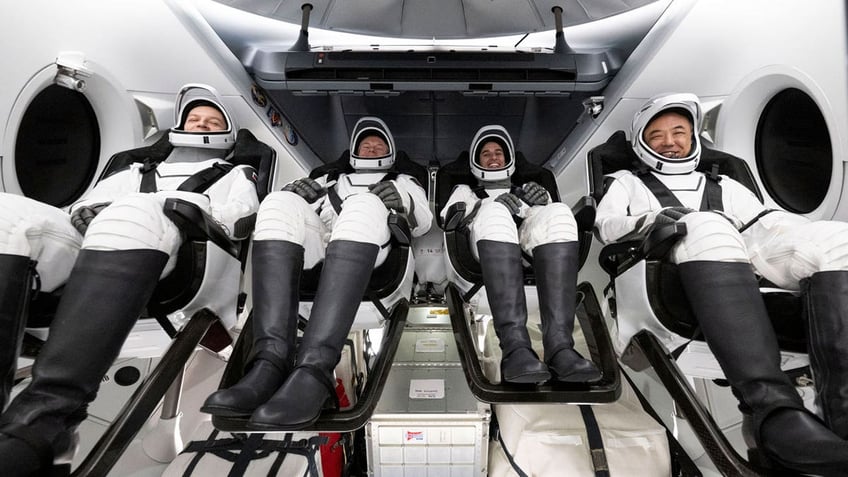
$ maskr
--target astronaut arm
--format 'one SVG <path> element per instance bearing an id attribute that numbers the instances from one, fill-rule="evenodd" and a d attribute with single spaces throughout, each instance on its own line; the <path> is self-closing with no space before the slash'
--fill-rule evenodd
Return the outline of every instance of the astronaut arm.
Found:
<path id="1" fill-rule="evenodd" d="M 93 207 L 110 203 L 117 199 L 126 195 L 137 191 L 140 180 L 140 170 L 141 164 L 135 163 L 128 168 L 115 173 L 104 179 L 99 181 L 81 198 L 70 206 L 69 213 L 73 214 L 75 210 L 81 207 Z"/>
<path id="2" fill-rule="evenodd" d="M 226 231 L 228 236 L 233 239 L 245 239 L 250 234 L 259 205 L 255 182 L 253 178 L 255 174 L 253 168 L 246 166 L 238 166 L 231 171 L 206 191 L 210 199 L 210 214 Z"/>
<path id="3" fill-rule="evenodd" d="M 722 201 L 725 209 L 723 215 L 729 219 L 738 229 L 757 217 L 767 209 L 760 201 L 752 191 L 740 183 L 727 177 L 722 177 L 721 183 L 723 196 Z"/>
<path id="4" fill-rule="evenodd" d="M 410 222 L 412 237 L 417 237 L 423 235 L 430 229 L 433 217 L 429 207 L 429 203 L 424 190 L 413 178 L 405 175 L 400 175 L 393 181 L 400 194 L 404 209 L 407 213 L 412 215 Z"/>
<path id="5" fill-rule="evenodd" d="M 631 198 L 627 189 L 619 180 L 615 180 L 610 185 L 608 190 L 598 205 L 595 223 L 596 232 L 600 240 L 605 244 L 633 239 L 643 236 L 651 226 L 659 210 L 648 211 L 635 215 L 631 215 Z"/>
<path id="6" fill-rule="evenodd" d="M 479 199 L 477 197 L 467 185 L 458 185 L 454 187 L 448 200 L 440 213 L 443 222 L 447 218 L 447 214 L 451 206 L 460 202 L 465 203 L 466 209 L 465 207 L 466 213 L 470 212 Z"/>

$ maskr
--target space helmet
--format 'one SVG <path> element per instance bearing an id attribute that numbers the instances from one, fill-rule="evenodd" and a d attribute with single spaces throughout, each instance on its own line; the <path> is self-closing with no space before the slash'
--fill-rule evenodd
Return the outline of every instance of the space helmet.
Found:
<path id="1" fill-rule="evenodd" d="M 631 145 L 635 153 L 643 163 L 653 170 L 665 174 L 683 174 L 691 172 L 697 167 L 700 159 L 701 147 L 699 137 L 699 133 L 702 117 L 700 102 L 696 95 L 688 93 L 668 93 L 655 96 L 646 102 L 634 116 L 631 128 Z M 650 122 L 662 112 L 674 111 L 690 118 L 692 125 L 692 143 L 690 152 L 686 157 L 678 158 L 668 158 L 654 151 L 646 142 L 644 136 L 645 129 Z"/>
<path id="2" fill-rule="evenodd" d="M 508 178 L 515 172 L 515 151 L 511 137 L 505 128 L 499 125 L 488 125 L 480 128 L 475 135 L 472 141 L 469 151 L 469 160 L 471 172 L 480 180 L 489 182 L 494 181 L 500 181 Z M 498 169 L 486 169 L 479 162 L 479 157 L 484 145 L 492 141 L 496 142 L 502 147 L 505 157 L 505 162 L 503 167 Z"/>
<path id="3" fill-rule="evenodd" d="M 224 107 L 220 97 L 213 87 L 202 84 L 186 84 L 181 89 L 176 98 L 174 127 L 170 129 L 169 138 L 170 143 L 175 146 L 180 146 L 215 149 L 228 149 L 234 146 L 237 128 L 235 122 Z M 223 115 L 226 122 L 226 129 L 219 131 L 194 131 L 190 132 L 184 130 L 186 120 L 191 110 L 198 106 L 210 106 L 219 110 Z"/>
<path id="4" fill-rule="evenodd" d="M 359 119 L 355 125 L 351 135 L 350 148 L 350 164 L 356 170 L 385 170 L 390 168 L 395 162 L 395 146 L 392 134 L 386 124 L 379 118 L 371 116 L 367 116 Z M 377 136 L 384 140 L 387 146 L 387 152 L 377 157 L 365 157 L 358 154 L 359 146 L 362 141 L 369 136 Z"/>

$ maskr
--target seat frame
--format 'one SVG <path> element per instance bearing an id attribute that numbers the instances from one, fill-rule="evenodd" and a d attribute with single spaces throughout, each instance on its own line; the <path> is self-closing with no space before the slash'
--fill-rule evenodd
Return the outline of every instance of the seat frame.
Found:
<path id="1" fill-rule="evenodd" d="M 637 371 L 653 368 L 662 384 L 670 394 L 677 408 L 689 423 L 708 456 L 722 475 L 753 476 L 780 473 L 785 469 L 765 468 L 756 463 L 756 450 L 750 450 L 747 461 L 738 454 L 695 393 L 675 359 L 691 340 L 703 340 L 679 279 L 677 267 L 665 260 L 670 250 L 687 231 L 684 223 L 677 223 L 655 230 L 640 240 L 606 245 L 599 254 L 600 266 L 610 275 L 610 284 L 606 290 L 607 309 L 618 329 L 616 345 L 621 361 Z M 617 131 L 606 142 L 592 149 L 588 155 L 590 192 L 599 202 L 605 191 L 607 174 L 623 169 L 631 170 L 640 163 L 628 144 L 624 131 Z M 798 338 L 798 319 L 793 322 L 792 314 L 801 310 L 795 293 L 773 289 L 763 295 L 782 349 L 795 352 L 805 352 L 805 346 Z M 698 170 L 726 175 L 745 185 L 762 201 L 762 196 L 747 164 L 740 158 L 703 146 Z"/>
<path id="2" fill-rule="evenodd" d="M 199 345 L 220 351 L 231 342 L 228 332 L 221 323 L 221 317 L 206 307 L 196 307 L 178 330 L 167 316 L 180 308 L 192 304 L 194 299 L 192 294 L 202 290 L 205 280 L 192 279 L 184 282 L 161 282 L 154 293 L 154 301 L 148 304 L 148 309 L 173 339 L 170 345 L 153 370 L 145 378 L 82 462 L 73 472 L 72 476 L 107 475 L 166 395 L 170 402 L 163 406 L 163 419 L 169 419 L 164 413 L 174 413 L 179 399 L 184 367 Z M 193 274 L 207 272 L 207 258 L 216 257 L 240 263 L 243 271 L 249 239 L 236 242 L 230 240 L 218 224 L 192 203 L 177 199 L 167 199 L 164 212 L 187 235 L 180 252 L 183 262 L 178 258 L 177 268 L 187 266 Z M 258 141 L 249 130 L 239 130 L 231 163 L 252 165 L 257 171 L 257 192 L 261 200 L 270 189 L 276 166 L 276 153 L 272 148 Z M 154 145 L 119 153 L 111 158 L 101 177 L 148 158 L 164 160 L 172 149 L 165 133 Z"/>
<path id="3" fill-rule="evenodd" d="M 367 372 L 367 380 L 353 408 L 346 410 L 323 410 L 318 420 L 310 426 L 301 430 L 313 430 L 331 432 L 346 432 L 356 430 L 364 426 L 370 417 L 380 397 L 405 324 L 414 282 L 414 264 L 410 248 L 411 234 L 408 222 L 400 215 L 390 214 L 388 223 L 391 234 L 391 249 L 384 263 L 373 270 L 364 299 L 357 312 L 353 330 L 364 329 L 382 326 L 386 320 L 388 324 L 379 352 Z M 246 373 L 248 351 L 246 341 L 253 342 L 244 331 L 236 344 L 238 358 L 229 362 L 221 382 L 221 389 L 227 388 L 236 383 Z M 300 293 L 301 322 L 306 322 L 304 310 L 311 310 L 310 306 L 304 303 L 314 300 L 323 262 L 310 269 L 304 270 L 301 276 Z M 411 161 L 403 151 L 398 151 L 394 166 L 391 171 L 412 176 L 427 188 L 429 174 L 426 168 Z M 318 167 L 309 174 L 312 179 L 331 173 L 354 173 L 349 161 L 349 151 L 344 151 L 336 161 Z M 230 432 L 253 432 L 248 418 L 213 416 L 213 425 L 218 429 Z M 374 315 L 378 316 L 378 320 L 370 319 Z M 263 432 L 276 432 L 264 428 Z"/>
<path id="4" fill-rule="evenodd" d="M 443 223 L 446 256 L 452 269 L 451 285 L 447 289 L 447 300 L 454 332 L 467 381 L 473 394 L 481 401 L 489 403 L 515 403 L 612 402 L 621 395 L 621 382 L 612 344 L 592 287 L 587 283 L 578 284 L 577 317 L 586 336 L 592 359 L 599 367 L 603 376 L 601 381 L 593 384 L 549 382 L 540 386 L 508 383 L 493 383 L 485 375 L 480 364 L 478 347 L 471 329 L 474 320 L 469 301 L 484 286 L 479 264 L 472 254 L 467 228 L 459 227 L 466 212 L 464 203 L 456 203 L 449 208 Z M 468 167 L 468 152 L 465 151 L 453 162 L 440 169 L 437 174 L 437 215 L 447 202 L 454 187 L 460 184 L 476 187 L 478 183 Z M 559 201 L 559 193 L 554 176 L 550 170 L 528 162 L 521 153 L 516 152 L 516 170 L 512 177 L 514 185 L 534 181 L 545 187 L 553 201 Z M 586 196 L 573 208 L 580 236 L 580 266 L 585 261 L 590 247 L 595 208 L 593 198 Z M 524 285 L 536 285 L 532 267 L 524 267 Z"/>

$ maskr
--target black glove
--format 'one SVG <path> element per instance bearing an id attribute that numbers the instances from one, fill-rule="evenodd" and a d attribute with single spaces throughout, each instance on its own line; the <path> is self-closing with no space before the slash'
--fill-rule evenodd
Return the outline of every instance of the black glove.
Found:
<path id="1" fill-rule="evenodd" d="M 538 183 L 532 181 L 523 184 L 520 190 L 521 191 L 520 198 L 530 206 L 539 205 L 548 205 L 548 194 L 546 189 Z"/>
<path id="2" fill-rule="evenodd" d="M 305 199 L 308 203 L 312 203 L 325 194 L 326 190 L 317 182 L 311 178 L 305 177 L 296 180 L 284 186 L 281 190 L 293 192 Z"/>
<path id="3" fill-rule="evenodd" d="M 84 236 L 90 223 L 96 215 L 109 205 L 109 203 L 99 203 L 97 204 L 82 206 L 74 210 L 71 216 L 71 224 Z"/>
<path id="4" fill-rule="evenodd" d="M 405 211 L 400 193 L 394 183 L 390 181 L 380 182 L 369 186 L 369 191 L 373 194 L 377 195 L 388 209 L 391 209 L 398 213 L 404 213 Z"/>
<path id="5" fill-rule="evenodd" d="M 515 195 L 511 193 L 504 193 L 495 198 L 495 202 L 499 202 L 506 206 L 512 215 L 518 215 L 520 211 L 521 207 L 521 200 Z"/>
<path id="6" fill-rule="evenodd" d="M 663 226 L 672 224 L 676 222 L 685 215 L 695 211 L 694 210 L 686 207 L 670 207 L 662 209 L 658 212 L 650 229 L 655 229 Z"/>

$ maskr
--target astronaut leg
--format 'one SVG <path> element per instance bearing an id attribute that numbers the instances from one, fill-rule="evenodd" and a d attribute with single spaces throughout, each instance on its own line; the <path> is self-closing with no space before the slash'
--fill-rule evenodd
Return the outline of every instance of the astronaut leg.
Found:
<path id="1" fill-rule="evenodd" d="M 576 302 L 576 286 L 579 261 L 579 244 L 577 240 L 577 226 L 570 209 L 563 203 L 553 203 L 543 207 L 534 207 L 518 231 L 521 244 L 532 250 L 533 261 L 539 300 L 545 358 L 554 379 L 565 382 L 592 382 L 601 379 L 601 373 L 592 362 L 582 357 L 574 348 L 573 334 Z"/>
<path id="2" fill-rule="evenodd" d="M 825 423 L 835 433 L 844 439 L 848 439 L 848 351 L 845 346 L 848 341 L 848 285 L 848 271 L 826 271 L 813 274 L 803 285 L 804 307 L 808 329 L 810 363 L 817 393 L 817 401 Z"/>
<path id="3" fill-rule="evenodd" d="M 493 317 L 493 325 L 502 350 L 501 377 L 504 381 L 518 383 L 540 383 L 550 379 L 548 368 L 533 351 L 526 326 L 527 318 L 526 296 L 524 290 L 521 248 L 518 243 L 517 231 L 510 214 L 502 204 L 495 202 L 482 204 L 471 226 L 471 238 L 476 245 L 484 283 Z"/>
<path id="4" fill-rule="evenodd" d="M 252 253 L 252 287 L 253 309 L 252 323 L 253 345 L 247 374 L 234 386 L 214 393 L 208 397 L 201 410 L 214 415 L 227 416 L 249 416 L 258 407 L 268 401 L 290 375 L 294 362 L 299 300 L 299 280 L 304 264 L 304 245 L 308 243 L 323 250 L 320 240 L 323 233 L 323 224 L 303 198 L 291 192 L 275 192 L 265 199 L 259 209 Z"/>
<path id="5" fill-rule="evenodd" d="M 683 218 L 687 225 L 687 242 L 679 245 L 672 253 L 675 258 L 682 259 L 679 268 L 684 290 L 709 346 L 722 368 L 736 395 L 740 399 L 743 412 L 751 415 L 755 441 L 768 457 L 793 470 L 830 475 L 841 475 L 848 463 L 848 444 L 830 431 L 813 415 L 805 410 L 801 398 L 788 378 L 780 368 L 780 357 L 776 338 L 765 308 L 752 267 L 744 258 L 748 255 L 743 245 L 734 251 L 734 242 L 741 242 L 741 238 L 733 237 L 733 227 L 716 214 L 692 214 Z M 716 240 L 709 244 L 711 234 Z"/>
<path id="6" fill-rule="evenodd" d="M 102 378 L 117 356 L 136 319 L 149 299 L 168 259 L 168 255 L 158 248 L 119 249 L 124 236 L 120 236 L 110 245 L 104 239 L 111 222 L 123 222 L 121 233 L 127 233 L 133 242 L 143 240 L 170 249 L 173 244 L 167 244 L 168 226 L 176 228 L 162 213 L 161 203 L 141 200 L 130 200 L 114 210 L 106 209 L 91 223 L 89 231 L 100 237 L 89 249 L 87 237 L 70 276 L 51 327 L 50 337 L 34 363 L 32 382 L 12 403 L 0 419 L 0 475 L 24 475 L 45 470 L 53 464 L 54 457 L 71 450 L 74 429 L 86 416 L 86 407 L 95 397 Z"/>
<path id="7" fill-rule="evenodd" d="M 33 286 L 35 263 L 28 258 L 20 255 L 0 254 L 0 277 L 4 277 L 0 285 L 0 375 L 2 379 L 0 383 L 0 411 L 4 409 L 14 383 L 14 377 L 17 367 L 17 358 L 20 352 L 27 316 L 27 312 Z"/>
<path id="8" fill-rule="evenodd" d="M 255 428 L 298 429 L 314 423 L 327 403 L 335 402 L 336 396 L 333 371 L 341 356 L 341 351 L 368 283 L 368 279 L 378 260 L 381 246 L 389 240 L 389 233 L 387 225 L 388 211 L 374 194 L 357 194 L 346 199 L 332 233 L 309 321 L 298 350 L 294 371 L 272 398 L 253 413 L 250 422 Z"/>

